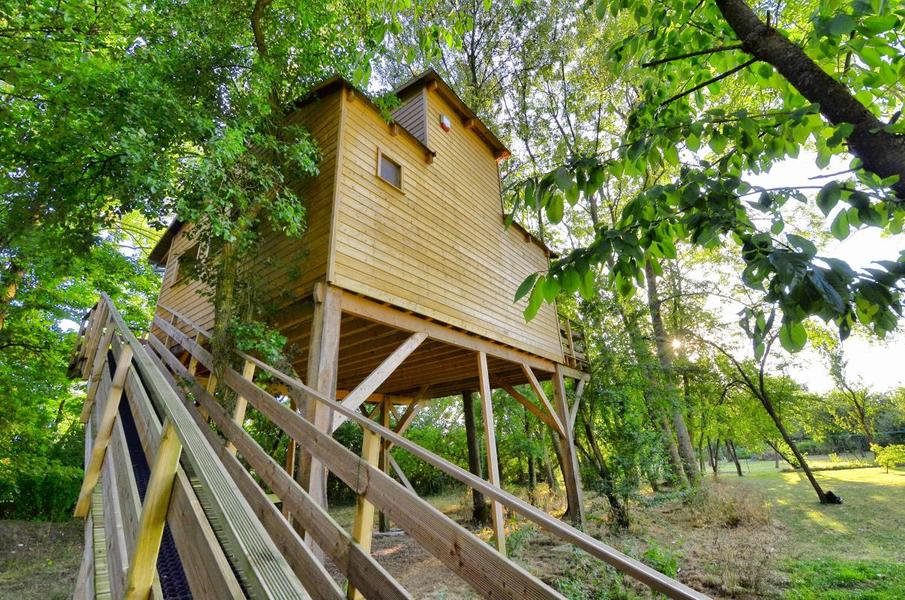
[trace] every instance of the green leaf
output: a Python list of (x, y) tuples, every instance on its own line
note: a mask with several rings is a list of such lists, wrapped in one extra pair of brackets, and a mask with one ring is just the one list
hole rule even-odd
[(872, 35), (876, 35), (893, 29), (896, 26), (898, 19), (895, 15), (874, 15), (864, 19), (861, 24), (863, 30)]
[(844, 210), (839, 212), (839, 213), (831, 224), (831, 232), (834, 237), (839, 240), (842, 240), (849, 236), (850, 228), (849, 220), (847, 211)]
[(543, 297), (548, 303), (552, 303), (556, 298), (560, 291), (561, 287), (559, 282), (555, 278), (547, 276), (543, 279), (540, 286), (543, 292)]
[(787, 321), (780, 327), (779, 334), (779, 338), (782, 346), (791, 353), (795, 353), (801, 350), (805, 345), (807, 341), (807, 333), (802, 323), (795, 321)]
[(557, 193), (548, 201), (546, 208), (546, 214), (549, 221), (554, 224), (561, 222), (564, 210), (564, 200), (562, 194)]
[(514, 302), (518, 302), (522, 298), (532, 289), (539, 276), (539, 273), (535, 272), (526, 277), (520, 285), (515, 293)]
[(542, 288), (542, 285), (537, 285), (533, 289), (527, 305), (523, 313), (526, 322), (531, 321), (536, 315), (544, 301), (544, 296)]
[(828, 23), (828, 30), (832, 35), (841, 36), (848, 34), (855, 28), (856, 24), (852, 16), (847, 14), (836, 14)]
[(836, 181), (831, 181), (825, 185), (818, 193), (816, 197), (816, 202), (824, 216), (828, 216), (839, 200), (841, 196), (841, 185)]
[(581, 278), (579, 290), (581, 297), (588, 301), (593, 299), (595, 295), (595, 289), (596, 277), (593, 269), (588, 269)]
[(578, 290), (581, 282), (579, 274), (573, 269), (568, 269), (563, 272), (562, 283), (563, 290), (568, 294), (571, 294)]
[(809, 240), (800, 236), (791, 233), (786, 236), (790, 244), (799, 250), (810, 258), (814, 257), (817, 252), (816, 246)]

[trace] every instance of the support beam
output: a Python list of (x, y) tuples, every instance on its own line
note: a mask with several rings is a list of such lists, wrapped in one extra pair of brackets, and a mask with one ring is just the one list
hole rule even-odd
[[(341, 317), (342, 291), (337, 288), (317, 284), (314, 295), (315, 301), (311, 329), (306, 378), (310, 386), (330, 399), (335, 399), (338, 363)], [(302, 452), (300, 459), (300, 467), (297, 476), (299, 482), (319, 506), (326, 508), (327, 504), (326, 490), (327, 474), (326, 468), (322, 462), (314, 458), (307, 452)], [(330, 407), (322, 403), (307, 401), (305, 408), (305, 418), (320, 431), (330, 433), (333, 413)], [(310, 536), (305, 535), (305, 539), (310, 542)]]
[[(379, 387), (421, 344), (427, 338), (427, 334), (423, 332), (418, 332), (413, 334), (395, 350), (342, 401), (342, 405), (354, 411), (371, 396)], [(342, 415), (336, 414), (333, 419), (332, 432), (348, 419)]]
[(506, 384), (501, 387), (512, 397), (521, 404), (539, 419), (550, 427), (555, 432), (564, 436), (565, 432), (553, 417), (553, 414), (543, 410), (519, 392), (512, 386), (512, 385)]
[[(381, 425), (386, 428), (390, 428), (390, 415), (392, 408), (391, 403), (386, 399), (381, 403), (379, 416)], [(388, 455), (388, 442), (381, 440), (380, 447), (380, 451), (378, 461), (379, 468), (385, 473), (389, 473)], [(384, 512), (380, 510), (378, 521), (378, 528), (380, 532), (386, 532), (389, 528), (389, 523)]]
[[(527, 378), (529, 383), (537, 396), (555, 422), (554, 429), (563, 437), (567, 437), (567, 432), (559, 416), (547, 397), (540, 383), (537, 379), (533, 371), (529, 365), (522, 363), (522, 369)], [(565, 417), (568, 418), (568, 410)]]
[[(478, 351), (477, 356), (479, 379), (486, 447), (488, 480), (493, 486), (500, 487), (500, 482), (495, 433), (495, 428), (490, 385), (486, 354)], [(497, 500), (491, 498), (491, 508), (496, 547), (502, 555), (506, 556), (506, 546), (504, 526), (503, 507)]]
[(585, 387), (588, 381), (589, 375), (578, 380), (575, 388), (573, 404), (570, 410), (569, 423), (570, 430), (574, 431), (581, 400), (584, 392)]
[(420, 317), (353, 294), (343, 294), (343, 312), (349, 314), (381, 323), (406, 331), (415, 332), (423, 331), (432, 339), (473, 351), (482, 351), (490, 356), (519, 364), (526, 363), (535, 368), (552, 373), (556, 362), (484, 338), (447, 327), (439, 323), (427, 321)]
[(150, 593), (156, 572), (156, 565), (173, 487), (183, 446), (169, 419), (165, 419), (161, 438), (153, 464), (148, 485), (143, 502), (135, 548), (130, 562), (127, 578), (125, 598), (129, 600), (145, 600)]
[(95, 351), (89, 378), (87, 391), (80, 420), (83, 424), (87, 423), (91, 413), (97, 392), (102, 376), (102, 371), (106, 367), (107, 361), (108, 349), (112, 341), (114, 329), (108, 321), (106, 332), (102, 334)]
[[(572, 427), (566, 430), (567, 435), (559, 439), (559, 445), (563, 459), (562, 463), (565, 487), (566, 487), (570, 517), (577, 527), (583, 529), (585, 521), (582, 489), (576, 449), (574, 443)], [(568, 423), (570, 419), (568, 401), (566, 394), (564, 375), (558, 365), (552, 380), (557, 411), (562, 420)]]
[[(373, 533), (375, 506), (360, 494), (357, 499), (357, 507), (351, 533), (353, 540), (359, 544), (365, 552), (370, 553)], [(362, 459), (367, 465), (376, 466), (378, 462), (381, 445), (381, 439), (379, 435), (364, 428), (362, 447)], [(362, 594), (350, 584), (348, 588), (347, 597), (351, 600), (359, 600), (363, 598)]]
[(92, 493), (99, 479), (107, 448), (110, 442), (114, 424), (118, 413), (119, 405), (127, 375), (131, 366), (133, 354), (132, 347), (125, 343), (118, 354), (116, 368), (98, 426), (89, 461), (85, 469), (85, 474), (74, 513), (75, 516), (84, 518), (88, 513), (90, 507)]
[[(237, 397), (232, 419), (239, 427), (243, 427), (247, 408), (247, 399), (240, 395)], [(251, 362), (246, 360), (243, 369), (242, 376), (250, 381), (253, 381), (256, 365)], [(227, 450), (231, 453), (235, 454), (235, 447), (231, 443), (227, 443)]]
[(407, 489), (413, 493), (416, 493), (415, 490), (405, 474), (393, 456), (388, 451), (387, 455), (389, 463), (396, 474), (400, 481)]

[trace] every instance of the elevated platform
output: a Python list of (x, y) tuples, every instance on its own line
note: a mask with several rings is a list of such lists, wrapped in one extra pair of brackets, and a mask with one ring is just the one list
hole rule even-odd
[[(495, 347), (470, 348), (457, 333), (423, 326), (412, 332), (404, 319), (396, 323), (402, 342), (346, 393), (322, 391), (247, 354), (236, 355), (244, 371), (217, 367), (201, 342), (208, 334), (177, 315), (155, 318), (155, 333), (144, 341), (137, 340), (107, 296), (85, 317), (72, 368), (90, 382), (82, 416), (86, 426), (86, 472), (75, 513), (86, 520), (86, 549), (75, 598), (409, 598), (409, 593), (369, 554), (375, 509), (380, 511), (486, 598), (562, 598), (560, 594), (505, 556), (505, 529), (497, 521), (494, 545), (487, 544), (418, 497), (399, 470), (397, 481), (378, 467), (378, 456), (394, 447), (413, 455), (490, 498), (498, 515), (507, 509), (672, 598), (700, 598), (704, 596), (587, 535), (406, 439), (403, 434), (417, 403), (378, 422), (358, 411), (381, 388), (408, 392), (415, 386), (385, 382), (425, 343), (437, 342), (471, 354), (486, 417), (491, 425), (489, 357), (506, 362)], [(311, 474), (331, 472), (360, 496), (352, 531), (346, 531), (331, 518)], [(288, 456), (272, 457), (243, 428), (248, 405), (270, 420), (291, 442)], [(569, 437), (574, 406), (568, 406), (563, 387), (554, 385), (554, 412), (515, 391)], [(339, 422), (350, 420), (363, 429), (364, 443), (361, 457), (339, 444), (329, 435)], [(337, 347), (338, 341), (326, 327), (311, 327), (320, 337), (309, 348)], [(328, 292), (314, 311), (313, 322), (330, 323), (327, 305), (338, 300)], [(518, 362), (508, 355), (532, 386), (544, 366)], [(339, 299), (355, 320), (374, 321), (352, 302)], [(342, 573), (342, 585), (325, 569), (324, 556)], [(563, 381), (562, 365), (551, 365), (553, 381)], [(392, 409), (396, 403), (388, 393), (380, 401)], [(255, 381), (256, 372), (268, 375)]]

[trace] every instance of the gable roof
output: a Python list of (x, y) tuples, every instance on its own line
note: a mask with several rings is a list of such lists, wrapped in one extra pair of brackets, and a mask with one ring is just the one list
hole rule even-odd
[(430, 85), (458, 112), (463, 124), (473, 129), (491, 150), (497, 159), (507, 158), (512, 154), (490, 129), (433, 69), (428, 69), (419, 75), (407, 81), (396, 88), (394, 92), (399, 98), (404, 100), (422, 88)]

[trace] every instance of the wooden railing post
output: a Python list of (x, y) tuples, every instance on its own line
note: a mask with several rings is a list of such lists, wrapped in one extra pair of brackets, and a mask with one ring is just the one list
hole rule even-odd
[(97, 434), (92, 447), (92, 452), (85, 470), (85, 474), (79, 496), (74, 513), (76, 517), (85, 517), (88, 513), (91, 502), (91, 496), (100, 476), (100, 472), (110, 440), (126, 378), (131, 366), (133, 351), (129, 344), (123, 344), (118, 355), (116, 369), (112, 379), (105, 406), (97, 430)]
[[(352, 529), (352, 537), (362, 548), (366, 552), (370, 553), (373, 532), (375, 508), (373, 504), (367, 501), (364, 495), (359, 495), (357, 499), (357, 505), (355, 517)], [(367, 429), (363, 429), (362, 460), (369, 465), (377, 466), (381, 447), (381, 436)], [(359, 600), (364, 597), (353, 586), (349, 585), (347, 596), (350, 600)]]
[[(495, 434), (495, 428), (492, 399), (486, 355), (483, 351), (478, 353), (479, 391), (481, 396), (486, 448), (488, 481), (495, 486), (500, 488), (500, 479)], [(493, 526), (498, 551), (504, 556), (506, 555), (506, 546), (503, 511), (502, 505), (496, 499), (491, 499), (491, 507)]]
[[(236, 403), (233, 414), (232, 419), (239, 427), (243, 427), (247, 406), (247, 399), (239, 394), (236, 399)], [(253, 381), (256, 367), (254, 363), (246, 360), (243, 369), (242, 376), (249, 381)], [(230, 453), (235, 454), (236, 450), (234, 445), (231, 442), (227, 444), (227, 449)]]
[(125, 597), (128, 600), (146, 600), (152, 586), (169, 504), (182, 450), (182, 445), (175, 429), (168, 418), (166, 418), (143, 502), (134, 552), (129, 565)]
[(111, 322), (107, 321), (105, 325), (100, 323), (98, 326), (100, 330), (106, 325), (107, 330), (97, 343), (90, 372), (87, 391), (80, 419), (83, 424), (87, 423), (90, 417), (92, 411), (95, 398), (103, 374), (103, 370), (107, 364), (107, 354), (114, 333), (114, 329)]

